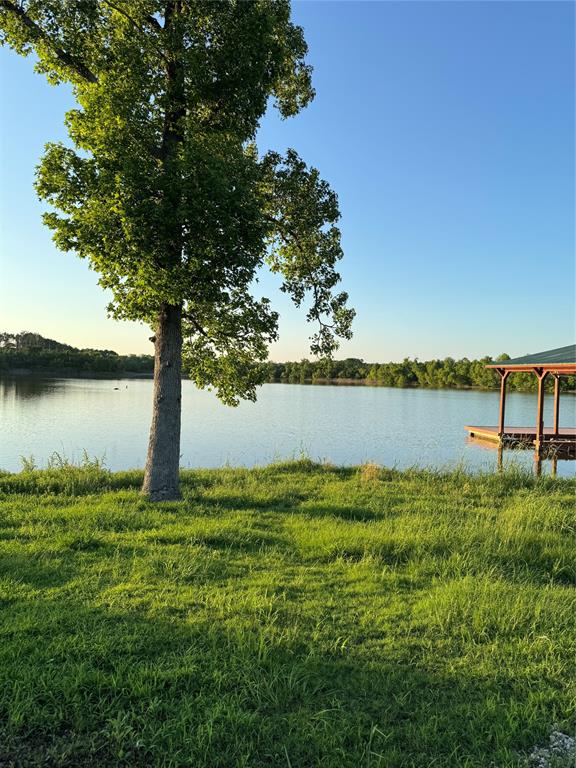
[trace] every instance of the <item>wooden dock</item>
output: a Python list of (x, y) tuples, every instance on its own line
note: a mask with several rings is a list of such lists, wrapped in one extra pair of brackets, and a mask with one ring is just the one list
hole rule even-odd
[[(504, 446), (529, 448), (537, 445), (537, 434), (536, 427), (520, 426), (506, 426), (504, 432), (500, 433), (498, 426), (467, 425), (465, 428), (471, 437), (480, 440), (486, 440)], [(576, 428), (560, 428), (556, 430), (544, 427), (541, 439), (542, 448), (570, 456), (576, 452)]]
[[(536, 427), (518, 427), (506, 426), (502, 435), (500, 436), (498, 426), (489, 426), (467, 425), (465, 428), (469, 433), (471, 437), (479, 437), (485, 439), (490, 439), (498, 442), (510, 440), (534, 443), (536, 439)], [(558, 440), (572, 442), (576, 442), (576, 428), (561, 428), (556, 431), (553, 428), (545, 427), (543, 431), (543, 441)]]
[[(498, 426), (488, 426), (470, 425), (466, 428), (472, 438), (494, 442), (499, 446), (527, 447), (534, 446), (537, 456), (544, 449), (548, 454), (561, 452), (576, 453), (576, 428), (561, 428), (559, 421), (561, 378), (576, 375), (576, 344), (564, 347), (513, 359), (502, 360), (487, 364), (487, 368), (496, 370), (500, 377), (500, 408)], [(515, 372), (532, 372), (537, 378), (537, 405), (536, 422), (534, 427), (510, 427), (505, 424), (506, 390), (508, 377)], [(546, 379), (550, 376), (554, 379), (553, 427), (544, 427), (544, 400)]]

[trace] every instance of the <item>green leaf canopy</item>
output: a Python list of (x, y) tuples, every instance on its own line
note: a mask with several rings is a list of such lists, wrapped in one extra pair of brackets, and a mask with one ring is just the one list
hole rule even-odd
[(338, 199), (316, 170), (308, 168), (293, 149), (284, 158), (275, 153), (260, 154), (255, 143), (256, 130), (271, 98), (284, 118), (294, 115), (312, 100), (311, 69), (305, 62), (307, 48), (301, 28), (290, 22), (290, 5), (286, 0), (222, 1), (89, 0), (0, 0), (1, 41), (25, 55), (33, 50), (37, 56), (36, 68), (52, 82), (70, 81), (78, 106), (67, 113), (66, 122), (73, 147), (49, 143), (37, 173), (37, 193), (52, 206), (44, 216), (58, 247), (87, 259), (100, 276), (100, 284), (112, 291), (111, 315), (152, 324), (163, 304), (182, 306), (185, 365), (199, 386), (214, 386), (223, 401), (233, 404), (241, 397), (254, 398), (269, 343), (277, 338), (278, 318), (267, 298), (254, 298), (252, 291), (259, 270), (265, 265), (283, 277), (282, 289), (299, 305), (309, 299), (308, 319), (319, 324), (311, 343), (314, 354), (330, 355), (337, 346), (337, 337), (349, 338), (353, 311), (346, 306), (347, 294), (334, 292), (339, 279), (335, 266), (341, 256)]

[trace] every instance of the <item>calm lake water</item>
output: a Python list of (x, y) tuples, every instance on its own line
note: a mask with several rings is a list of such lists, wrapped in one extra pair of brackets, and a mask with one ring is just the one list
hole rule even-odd
[[(318, 386), (271, 384), (261, 387), (257, 403), (242, 403), (236, 409), (223, 406), (211, 392), (199, 391), (190, 381), (183, 381), (182, 467), (218, 467), (224, 464), (250, 466), (306, 455), (313, 459), (344, 465), (373, 461), (383, 465), (404, 468), (412, 466), (447, 467), (462, 463), (471, 470), (496, 468), (497, 450), (469, 441), (463, 428), (465, 424), (497, 424), (499, 397), (497, 392), (403, 389), (356, 386)], [(91, 457), (104, 457), (106, 465), (113, 470), (144, 467), (152, 399), (151, 380), (42, 379), (35, 377), (0, 378), (0, 468), (17, 472), (21, 467), (20, 456), (33, 456), (41, 467), (55, 450), (71, 459), (79, 459), (85, 449)], [(535, 395), (512, 393), (507, 397), (507, 424), (534, 425), (536, 407)], [(576, 422), (576, 397), (565, 395), (561, 401), (561, 425), (573, 427)], [(532, 451), (504, 451), (504, 464), (513, 461), (531, 468), (534, 459)], [(575, 461), (558, 461), (558, 475), (575, 476)], [(551, 424), (551, 397), (547, 398), (546, 424)]]

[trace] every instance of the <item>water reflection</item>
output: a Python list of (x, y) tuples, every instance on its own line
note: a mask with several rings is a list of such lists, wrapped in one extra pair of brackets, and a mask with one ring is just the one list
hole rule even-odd
[[(466, 441), (468, 445), (474, 445), (487, 451), (493, 452), (496, 457), (496, 468), (501, 471), (505, 465), (505, 457), (513, 457), (520, 452), (532, 456), (535, 474), (541, 475), (544, 461), (544, 467), (549, 466), (551, 476), (557, 476), (559, 463), (566, 462), (566, 471), (561, 471), (562, 476), (570, 474), (570, 463), (576, 459), (576, 443), (550, 444), (545, 444), (538, 450), (528, 443), (510, 441), (505, 445), (494, 440), (484, 439), (478, 436), (468, 436)], [(573, 474), (576, 474), (576, 467), (573, 467)]]
[[(496, 466), (499, 472), (504, 469), (504, 461), (505, 451), (508, 455), (513, 451), (524, 451), (532, 455), (534, 474), (541, 477), (543, 468), (548, 467), (550, 475), (554, 478), (558, 476), (559, 461), (561, 469), (560, 475), (565, 476), (576, 473), (570, 472), (571, 466), (569, 462), (573, 462), (576, 457), (576, 453), (573, 446), (561, 448), (553, 447), (538, 450), (525, 447), (506, 447), (501, 444), (494, 444), (486, 447), (491, 448), (497, 453)], [(572, 466), (572, 470), (576, 469)]]
[(65, 380), (49, 379), (38, 376), (26, 376), (22, 375), (12, 377), (0, 376), (0, 399), (7, 404), (10, 402), (14, 403), (18, 400), (23, 400), (50, 395), (60, 389), (65, 385)]

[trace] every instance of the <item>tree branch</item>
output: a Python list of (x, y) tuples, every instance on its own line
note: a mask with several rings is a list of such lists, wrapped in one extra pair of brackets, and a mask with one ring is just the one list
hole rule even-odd
[[(102, 0), (103, 3), (117, 12), (125, 18), (142, 34), (147, 37), (146, 30), (130, 15), (123, 9), (109, 0)], [(147, 23), (159, 30), (163, 29), (162, 28), (156, 19), (152, 16), (147, 16), (145, 19)], [(154, 46), (155, 50), (163, 60), (167, 60), (167, 58), (163, 51), (158, 47)]]
[[(309, 270), (309, 278), (314, 297), (314, 306), (317, 306), (319, 302), (318, 287), (316, 283), (312, 278), (313, 271), (310, 266), (305, 250), (302, 246), (298, 237), (292, 229), (274, 217), (268, 217), (269, 221), (275, 224), (281, 237), (284, 241), (289, 243), (290, 236), (298, 248)], [(333, 329), (336, 325), (323, 322), (321, 318), (321, 313), (319, 313), (316, 319), (321, 327)], [(288, 233), (288, 237), (282, 230), (284, 227)]]
[(97, 83), (99, 78), (81, 61), (77, 59), (59, 46), (44, 29), (41, 28), (26, 12), (22, 7), (11, 0), (0, 0), (0, 8), (14, 14), (24, 25), (30, 33), (31, 39), (36, 41), (40, 40), (47, 43), (59, 61), (89, 83)]
[[(193, 313), (189, 310), (184, 310), (182, 313), (182, 318), (191, 322), (192, 324), (199, 333), (214, 344), (218, 343), (218, 339), (210, 335), (198, 321)], [(225, 339), (238, 339), (242, 341), (246, 340), (250, 338), (250, 334), (246, 332), (242, 333), (240, 330), (229, 333), (220, 333), (221, 337)]]
[(160, 31), (164, 28), (162, 26), (154, 16), (150, 15), (149, 15), (145, 17), (145, 18), (148, 23), (159, 31)]
[(139, 31), (143, 34), (146, 34), (142, 26), (129, 14), (123, 9), (119, 7), (114, 3), (109, 0), (102, 0), (103, 3), (123, 16)]
[(211, 341), (213, 341), (212, 337), (208, 334), (204, 328), (200, 325), (193, 314), (189, 311), (182, 311), (182, 317), (190, 321), (194, 326), (199, 333)]

